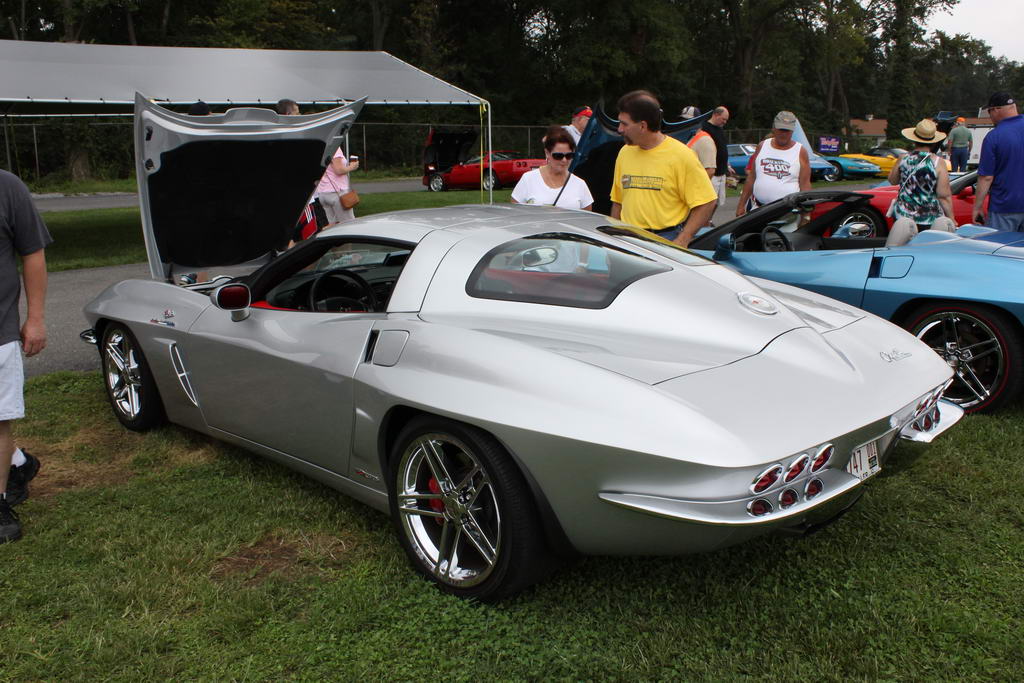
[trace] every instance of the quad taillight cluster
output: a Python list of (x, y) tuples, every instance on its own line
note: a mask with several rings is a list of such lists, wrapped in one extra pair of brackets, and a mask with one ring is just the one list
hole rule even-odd
[[(807, 472), (813, 474), (819, 472), (828, 464), (835, 452), (833, 444), (825, 444), (812, 453), (801, 453), (786, 466), (779, 464), (772, 465), (755, 478), (750, 487), (750, 492), (756, 495), (766, 493), (780, 485), (783, 489), (776, 495), (759, 497), (748, 503), (747, 510), (750, 515), (760, 517), (773, 512), (777, 504), (778, 509), (785, 510), (800, 501), (802, 495), (804, 500), (811, 500), (823, 491), (824, 485), (820, 478), (812, 477), (801, 486), (789, 486)], [(775, 499), (774, 505), (768, 497)]]
[(914, 430), (921, 431), (930, 431), (940, 420), (940, 410), (938, 402), (946, 388), (953, 382), (950, 380), (943, 385), (920, 399), (917, 404), (912, 425)]

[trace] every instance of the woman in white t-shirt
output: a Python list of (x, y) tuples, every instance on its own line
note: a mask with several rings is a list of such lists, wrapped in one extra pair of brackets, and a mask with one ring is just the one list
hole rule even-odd
[(546, 165), (530, 171), (522, 176), (512, 192), (511, 198), (513, 202), (523, 204), (553, 205), (563, 208), (590, 210), (593, 203), (593, 198), (586, 183), (580, 178), (572, 174), (568, 170), (575, 152), (575, 144), (569, 133), (559, 126), (550, 126), (544, 138)]

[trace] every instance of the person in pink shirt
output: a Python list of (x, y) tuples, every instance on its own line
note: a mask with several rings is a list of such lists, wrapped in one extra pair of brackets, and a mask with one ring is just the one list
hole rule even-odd
[(334, 224), (354, 219), (354, 209), (343, 209), (340, 202), (340, 195), (344, 194), (350, 190), (350, 183), (349, 174), (360, 166), (358, 159), (354, 158), (350, 161), (339, 147), (323, 175), (317, 187), (315, 194), (319, 199), (328, 219), (328, 224)]

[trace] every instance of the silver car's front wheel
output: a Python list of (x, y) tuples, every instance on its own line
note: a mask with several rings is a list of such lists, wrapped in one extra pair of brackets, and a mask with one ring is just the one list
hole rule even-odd
[(131, 332), (124, 327), (114, 324), (105, 329), (100, 347), (101, 361), (107, 394), (116, 417), (124, 426), (136, 431), (142, 431), (158, 424), (163, 418), (163, 410), (154, 381), (143, 354)]
[(549, 564), (535, 506), (521, 474), (501, 447), (484, 432), (450, 420), (424, 417), (410, 422), (396, 441), (392, 472), (393, 492), (391, 507), (400, 540), (415, 568), (450, 593), (480, 599), (496, 599), (517, 591), (538, 579)]

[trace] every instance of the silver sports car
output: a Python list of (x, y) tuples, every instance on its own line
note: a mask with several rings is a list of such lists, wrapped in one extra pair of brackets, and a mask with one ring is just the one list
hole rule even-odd
[[(542, 578), (558, 557), (574, 554), (665, 554), (707, 551), (773, 531), (807, 532), (835, 518), (854, 502), (900, 438), (927, 442), (961, 418), (961, 409), (939, 398), (952, 377), (950, 367), (914, 337), (880, 318), (808, 291), (748, 278), (642, 231), (590, 212), (516, 205), (472, 206), (382, 214), (338, 225), (278, 255), (310, 190), (358, 107), (294, 118), (248, 108), (204, 118), (176, 115), (141, 99), (137, 104), (137, 151), (146, 240), (154, 278), (118, 282), (84, 309), (91, 327), (82, 335), (97, 344), (113, 413), (127, 428), (141, 430), (168, 420), (267, 456), (391, 514), (401, 544), (416, 569), (452, 594), (488, 600), (508, 595)], [(178, 273), (226, 267), (237, 274), (186, 287), (174, 284)]]

